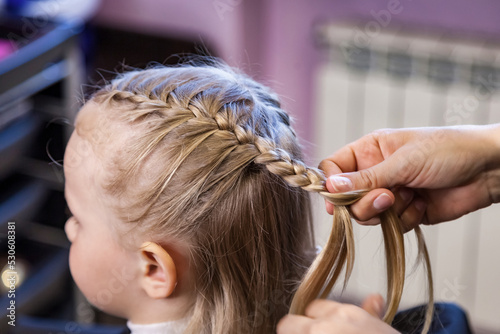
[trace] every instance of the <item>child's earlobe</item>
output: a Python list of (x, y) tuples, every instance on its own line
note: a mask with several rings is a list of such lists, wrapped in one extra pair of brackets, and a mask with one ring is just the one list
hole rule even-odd
[(140, 249), (142, 271), (141, 278), (141, 285), (144, 290), (151, 298), (158, 299), (169, 297), (173, 292), (177, 284), (177, 275), (175, 263), (170, 255), (163, 247), (156, 243), (152, 242), (144, 242)]

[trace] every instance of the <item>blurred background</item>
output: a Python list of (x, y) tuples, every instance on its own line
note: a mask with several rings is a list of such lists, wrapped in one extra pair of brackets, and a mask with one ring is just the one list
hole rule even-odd
[[(351, 0), (194, 0), (184, 1), (162, 0), (0, 0), (0, 237), (2, 281), (0, 300), (0, 333), (128, 333), (123, 321), (103, 314), (88, 304), (71, 280), (67, 264), (68, 242), (62, 229), (68, 214), (63, 196), (64, 180), (61, 163), (74, 118), (86, 94), (127, 65), (144, 68), (149, 62), (176, 63), (182, 53), (199, 53), (217, 56), (271, 87), (281, 96), (284, 108), (292, 114), (310, 164), (314, 165), (343, 145), (377, 128), (500, 123), (500, 2), (493, 0), (468, 1), (464, 0)], [(455, 302), (465, 308), (477, 333), (500, 333), (500, 246), (500, 209), (494, 206), (455, 222), (424, 229), (431, 254), (437, 300)], [(335, 298), (357, 302), (368, 293), (385, 291), (385, 266), (382, 256), (379, 228), (356, 228), (357, 256), (354, 274), (345, 292), (335, 291)], [(8, 326), (9, 299), (8, 231), (15, 228), (16, 327)], [(409, 273), (402, 308), (425, 302), (426, 290), (424, 276), (418, 271)], [(317, 242), (323, 244), (332, 222), (319, 200), (315, 208)], [(408, 235), (408, 259), (414, 259), (416, 248)]]

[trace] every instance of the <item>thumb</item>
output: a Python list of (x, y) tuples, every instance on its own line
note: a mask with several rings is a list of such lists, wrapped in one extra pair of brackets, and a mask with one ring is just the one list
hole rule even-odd
[(361, 308), (373, 316), (379, 319), (382, 319), (384, 315), (384, 311), (385, 303), (383, 297), (379, 294), (372, 294), (367, 297), (363, 302), (361, 306)]
[(391, 167), (391, 162), (387, 160), (369, 168), (360, 170), (356, 172), (345, 173), (333, 175), (328, 178), (328, 182), (326, 182), (326, 186), (329, 192), (335, 193), (344, 192), (355, 190), (370, 190), (380, 188), (388, 188), (393, 186), (399, 181), (397, 175)]

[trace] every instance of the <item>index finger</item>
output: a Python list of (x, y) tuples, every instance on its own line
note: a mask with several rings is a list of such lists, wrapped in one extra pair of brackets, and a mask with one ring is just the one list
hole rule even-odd
[[(321, 161), (319, 167), (325, 174), (327, 178), (332, 175), (339, 174), (345, 172), (354, 171), (356, 167), (356, 161), (354, 153), (349, 145), (342, 148), (329, 157)], [(333, 204), (325, 200), (326, 209), (329, 214), (333, 214), (334, 208)], [(327, 183), (326, 188), (327, 186), (328, 191), (332, 192), (331, 186)]]
[[(349, 145), (343, 147), (339, 150), (329, 157), (320, 162), (319, 167), (325, 174), (327, 178), (332, 175), (339, 174), (345, 172), (353, 172), (356, 168), (356, 158), (352, 149), (351, 149)], [(332, 215), (333, 213), (333, 204), (325, 200), (326, 212)], [(326, 187), (330, 193), (334, 191), (331, 185), (327, 181)]]
[(355, 172), (360, 170), (369, 168), (385, 160), (384, 153), (389, 153), (387, 149), (383, 149), (383, 145), (381, 144), (380, 133), (376, 131), (365, 136), (353, 142), (346, 145), (324, 160), (320, 163), (320, 167), (325, 173), (327, 177), (335, 174), (342, 173)]
[(325, 174), (327, 178), (332, 175), (348, 172), (353, 172), (357, 170), (357, 166), (356, 157), (350, 145), (348, 145), (343, 147), (332, 155), (328, 157), (320, 162), (319, 167)]

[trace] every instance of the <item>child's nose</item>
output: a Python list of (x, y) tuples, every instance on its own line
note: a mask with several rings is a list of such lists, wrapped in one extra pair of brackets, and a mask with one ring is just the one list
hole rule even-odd
[(67, 237), (70, 242), (73, 242), (76, 236), (77, 228), (77, 223), (75, 218), (74, 217), (70, 217), (66, 222), (64, 227), (65, 231)]

